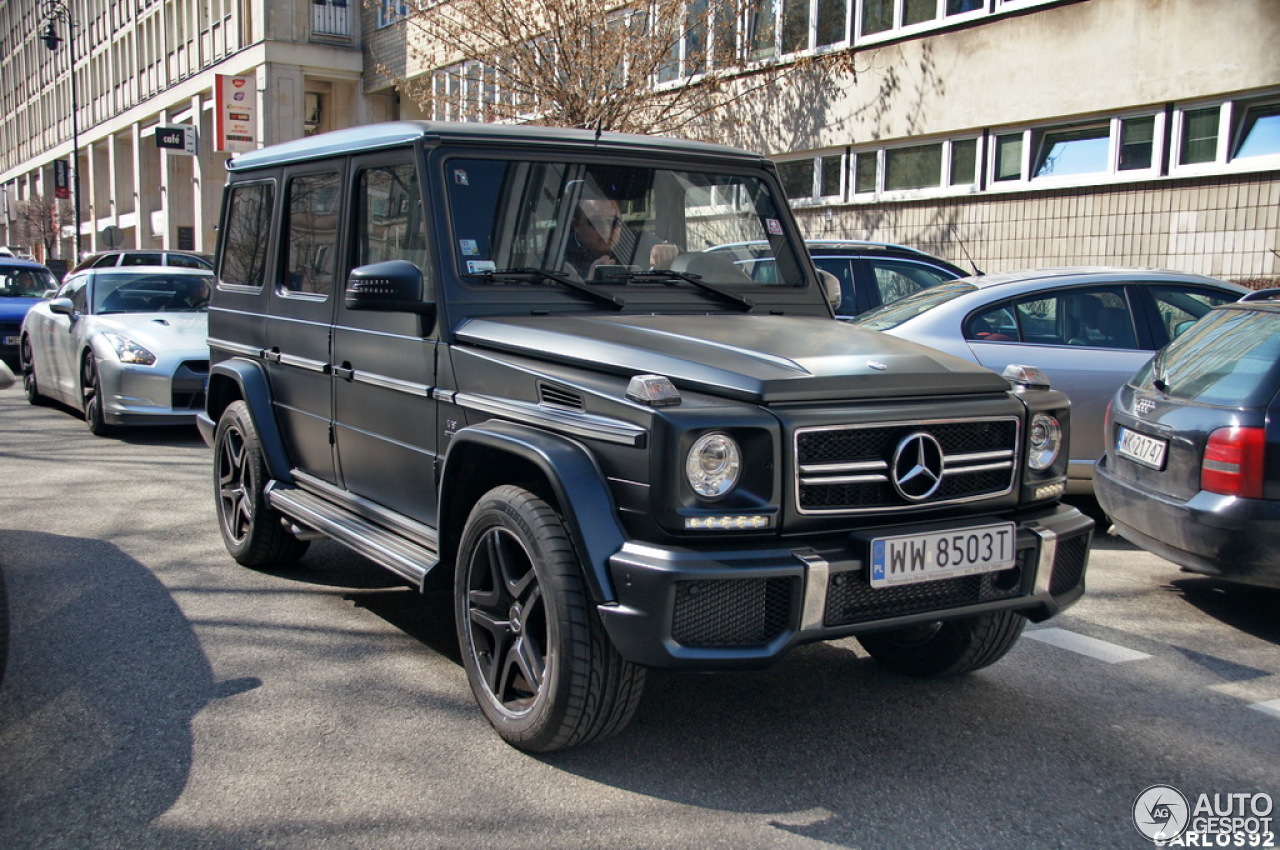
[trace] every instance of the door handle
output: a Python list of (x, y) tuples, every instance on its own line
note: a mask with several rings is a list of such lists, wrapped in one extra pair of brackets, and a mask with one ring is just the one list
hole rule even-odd
[(274, 348), (264, 350), (262, 356), (264, 360), (277, 363), (281, 361), (281, 353), (278, 347), (272, 347)]
[(348, 381), (353, 381), (355, 372), (350, 363), (344, 361), (341, 367), (335, 366), (332, 371), (335, 377)]

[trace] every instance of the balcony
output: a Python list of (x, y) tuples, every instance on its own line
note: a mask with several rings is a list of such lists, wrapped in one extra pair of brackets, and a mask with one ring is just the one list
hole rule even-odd
[(338, 39), (349, 40), (351, 36), (351, 11), (347, 0), (312, 0), (312, 35), (324, 40)]

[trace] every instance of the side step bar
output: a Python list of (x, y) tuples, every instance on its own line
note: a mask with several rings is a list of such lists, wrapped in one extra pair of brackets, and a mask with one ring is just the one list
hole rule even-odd
[(266, 489), (266, 497), (269, 505), (297, 522), (333, 538), (399, 576), (421, 590), (428, 572), (439, 563), (438, 551), (416, 544), (390, 532), (383, 527), (341, 509), (322, 497), (306, 491), (272, 482)]

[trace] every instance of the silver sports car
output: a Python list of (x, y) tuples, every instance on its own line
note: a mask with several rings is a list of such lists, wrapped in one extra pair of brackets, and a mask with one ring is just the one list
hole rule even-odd
[(214, 275), (205, 269), (131, 266), (87, 269), (70, 275), (51, 298), (31, 308), (23, 322), (20, 341), (23, 384), (28, 400), (35, 405), (48, 397), (82, 411), (91, 432), (100, 436), (117, 426), (189, 424), (203, 407), (209, 360), (207, 344), (207, 302)]
[(928, 345), (999, 371), (1013, 363), (1037, 366), (1047, 375), (1053, 387), (1066, 393), (1073, 404), (1068, 493), (1092, 494), (1093, 466), (1104, 450), (1103, 416), (1115, 391), (1161, 347), (1218, 304), (1238, 300), (1248, 289), (1209, 277), (1166, 271), (1118, 268), (1063, 268), (1002, 273), (944, 282), (856, 317), (853, 323)]

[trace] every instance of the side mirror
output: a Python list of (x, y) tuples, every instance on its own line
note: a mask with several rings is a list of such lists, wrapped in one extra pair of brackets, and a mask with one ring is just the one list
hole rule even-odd
[(74, 318), (76, 314), (73, 302), (68, 298), (54, 298), (49, 301), (49, 307), (50, 311), (56, 314), (65, 315)]
[(822, 269), (817, 269), (817, 272), (830, 306), (834, 312), (840, 303), (843, 297), (839, 280), (833, 273)]
[(404, 260), (390, 260), (353, 269), (348, 277), (344, 301), (346, 308), (352, 310), (430, 314), (435, 310), (435, 303), (423, 300), (424, 282), (421, 270), (414, 264)]

